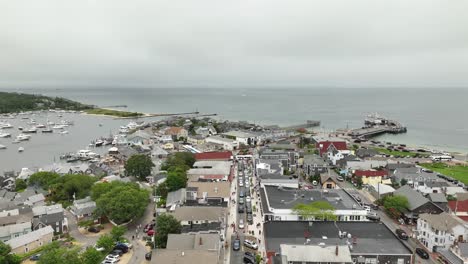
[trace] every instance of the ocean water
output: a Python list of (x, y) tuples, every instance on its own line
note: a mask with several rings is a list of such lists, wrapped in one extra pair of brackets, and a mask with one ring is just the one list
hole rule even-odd
[[(59, 96), (102, 107), (120, 105), (128, 105), (124, 110), (152, 113), (175, 113), (199, 111), (204, 114), (218, 114), (217, 118), (223, 119), (251, 121), (260, 124), (269, 124), (290, 125), (303, 123), (307, 120), (321, 120), (321, 131), (330, 131), (340, 128), (356, 128), (361, 127), (366, 114), (377, 112), (384, 116), (397, 120), (407, 126), (408, 130), (407, 134), (385, 135), (378, 137), (384, 140), (418, 146), (424, 146), (451, 151), (468, 152), (468, 110), (465, 103), (468, 98), (468, 89), (369, 89), (353, 88), (307, 89), (303, 88), (287, 89), (181, 88), (106, 88), (93, 89), (89, 88), (66, 88), (62, 89), (34, 89), (6, 90), (29, 93), (37, 93), (53, 96)], [(99, 127), (94, 123), (102, 121), (89, 121), (94, 119), (87, 117), (81, 121), (87, 131), (81, 135), (68, 135), (78, 145), (84, 145), (101, 134), (111, 129), (117, 129), (122, 120), (118, 121), (110, 119), (108, 127)], [(0, 166), (5, 164), (0, 151)], [(47, 155), (48, 150), (44, 146), (42, 155)]]

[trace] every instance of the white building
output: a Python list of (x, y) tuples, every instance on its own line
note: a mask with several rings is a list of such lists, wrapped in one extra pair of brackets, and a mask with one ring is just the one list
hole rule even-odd
[(265, 221), (295, 221), (302, 220), (302, 217), (295, 213), (293, 209), (296, 204), (306, 204), (317, 201), (325, 201), (335, 208), (334, 213), (337, 217), (337, 221), (368, 221), (368, 210), (359, 205), (359, 203), (342, 189), (337, 189), (319, 190), (315, 189), (311, 190), (300, 190), (288, 188), (271, 186), (262, 186), (261, 190), (262, 200), (266, 201), (266, 203), (262, 203), (262, 208)]
[(205, 142), (220, 145), (224, 148), (223, 149), (232, 151), (233, 150), (237, 149), (239, 145), (237, 141), (233, 139), (226, 138), (219, 136), (210, 136), (205, 139)]
[(463, 221), (459, 218), (450, 214), (444, 212), (440, 214), (420, 214), (417, 224), (417, 239), (427, 248), (432, 252), (436, 252), (442, 250), (448, 250), (450, 246), (454, 245), (456, 241), (463, 242), (467, 240), (468, 236), (468, 224)]
[(224, 133), (225, 136), (234, 139), (238, 144), (251, 145), (256, 145), (254, 144), (258, 139), (257, 135), (254, 135), (254, 134), (241, 131), (229, 131), (231, 132)]

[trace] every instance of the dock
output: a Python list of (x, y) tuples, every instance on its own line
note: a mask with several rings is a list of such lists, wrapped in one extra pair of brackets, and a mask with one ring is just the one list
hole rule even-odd
[(347, 134), (354, 138), (368, 138), (379, 135), (385, 133), (397, 134), (400, 133), (407, 133), (407, 128), (400, 123), (400, 122), (383, 117), (376, 113), (374, 114), (369, 114), (365, 120), (365, 127), (360, 128), (352, 130)]
[(282, 128), (282, 129), (287, 130), (295, 130), (303, 128), (308, 128), (320, 126), (320, 121), (312, 120), (307, 120), (305, 124), (302, 124), (290, 126)]

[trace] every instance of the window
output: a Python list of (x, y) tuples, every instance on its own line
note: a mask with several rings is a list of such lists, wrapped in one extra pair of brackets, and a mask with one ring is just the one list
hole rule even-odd
[(438, 243), (438, 238), (436, 236), (435, 240), (435, 243)]
[(376, 264), (377, 263), (377, 259), (375, 258), (366, 258), (365, 261), (366, 264)]
[(25, 247), (25, 252), (26, 254), (29, 250), (28, 247)]

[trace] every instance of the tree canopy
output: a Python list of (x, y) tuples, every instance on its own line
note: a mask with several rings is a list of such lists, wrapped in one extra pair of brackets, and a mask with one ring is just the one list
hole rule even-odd
[(409, 206), (409, 204), (408, 199), (404, 196), (398, 195), (394, 195), (396, 196), (385, 196), (383, 199), (383, 203), (384, 207), (391, 216), (395, 218), (399, 217), (399, 215), (405, 211)]
[(60, 175), (56, 173), (50, 172), (36, 172), (30, 176), (28, 181), (29, 185), (41, 187), (46, 190), (50, 187), (49, 186), (56, 182), (60, 177)]
[(21, 179), (16, 179), (15, 182), (15, 191), (18, 192), (23, 190), (27, 188), (27, 184), (25, 180)]
[(161, 170), (166, 170), (169, 172), (177, 169), (181, 169), (185, 171), (186, 171), (192, 167), (195, 162), (195, 157), (193, 153), (187, 152), (176, 152), (168, 157), (164, 164), (161, 166)]
[(104, 215), (116, 223), (121, 224), (129, 221), (135, 218), (142, 216), (149, 202), (149, 193), (147, 190), (141, 189), (134, 183), (113, 183), (101, 183), (97, 184), (92, 187), (91, 196), (96, 202), (97, 207), (95, 212), (99, 215)]
[(49, 186), (50, 192), (50, 199), (56, 202), (72, 201), (75, 194), (75, 199), (80, 199), (84, 198), (90, 194), (91, 188), (97, 180), (97, 178), (93, 176), (86, 175), (80, 174), (66, 174), (58, 179), (53, 183)]
[(156, 243), (157, 247), (161, 248), (165, 248), (167, 244), (168, 234), (177, 234), (181, 232), (182, 227), (180, 223), (174, 216), (167, 214), (162, 214), (157, 217), (156, 224), (156, 230), (157, 228), (156, 237)]
[(130, 157), (127, 161), (125, 165), (125, 170), (127, 175), (134, 176), (141, 180), (146, 180), (147, 176), (151, 175), (151, 171), (153, 166), (155, 166), (151, 159), (148, 155), (140, 154), (135, 154)]
[(105, 235), (101, 235), (97, 241), (96, 244), (98, 247), (102, 247), (106, 250), (104, 251), (107, 252), (111, 251), (114, 246), (114, 242), (115, 242), (112, 237), (112, 236), (108, 234), (103, 234)]
[(177, 152), (168, 157), (168, 158), (161, 168), (163, 170), (167, 170), (168, 172), (167, 177), (165, 182), (157, 186), (156, 190), (156, 194), (160, 196), (164, 199), (166, 199), (168, 192), (176, 191), (178, 189), (186, 187), (187, 181), (187, 170), (191, 168), (195, 162), (195, 158), (193, 154), (188, 152)]
[(293, 211), (298, 214), (302, 217), (306, 219), (325, 220), (335, 220), (338, 218), (335, 214), (335, 208), (329, 203), (325, 201), (317, 201), (307, 204), (302, 203), (298, 204), (293, 207)]
[(123, 236), (127, 230), (128, 229), (124, 226), (114, 226), (112, 229), (110, 234), (111, 234), (113, 240), (116, 241), (120, 241)]
[(12, 254), (11, 251), (11, 247), (3, 242), (4, 241), (0, 241), (0, 263), (11, 264), (17, 264), (21, 263), (21, 259), (16, 254)]

